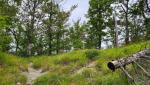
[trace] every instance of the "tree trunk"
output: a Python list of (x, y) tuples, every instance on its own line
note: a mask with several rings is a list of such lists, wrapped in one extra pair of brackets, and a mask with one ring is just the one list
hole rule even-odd
[(146, 40), (149, 40), (150, 38), (150, 19), (149, 18), (145, 18), (145, 22), (146, 32)]
[(126, 33), (125, 39), (125, 43), (126, 45), (129, 44), (129, 32), (128, 23), (129, 25), (128, 20), (128, 12), (129, 8), (128, 5), (129, 1), (127, 0), (126, 8), (125, 17), (126, 24), (125, 29), (125, 35)]
[(48, 34), (47, 32), (48, 36), (48, 48), (49, 46), (48, 50), (48, 54), (51, 55), (52, 53), (52, 20), (53, 12), (53, 8), (52, 3), (53, 5), (53, 1), (51, 1), (51, 7), (50, 8), (51, 10), (49, 18), (50, 22), (48, 28)]
[[(35, 19), (35, 15), (37, 4), (37, 2), (35, 1), (33, 1), (33, 7), (31, 13), (30, 17), (31, 15), (31, 22), (28, 24), (27, 37), (28, 40), (26, 41), (28, 42), (27, 45), (27, 56), (32, 56), (34, 54), (34, 50), (33, 49), (35, 37), (34, 32), (35, 28), (34, 30)], [(30, 5), (29, 8), (31, 8)], [(28, 2), (29, 2), (29, 1), (28, 0)]]
[(115, 26), (113, 30), (113, 34), (114, 32), (113, 37), (113, 45), (114, 47), (118, 47), (118, 30), (116, 17), (116, 10), (114, 16), (115, 17), (113, 17), (115, 22)]
[(98, 45), (98, 49), (101, 49), (101, 39), (102, 35), (100, 34), (99, 33)]
[[(51, 31), (47, 31), (49, 32), (48, 35), (48, 48), (49, 46), (48, 50), (48, 54), (51, 55), (52, 53), (52, 36)], [(49, 29), (51, 29), (50, 27)]]
[(108, 68), (114, 71), (118, 68), (123, 67), (121, 66), (125, 66), (134, 62), (142, 58), (150, 58), (150, 49), (146, 49), (142, 51), (132, 55), (133, 56), (131, 56), (127, 58), (120, 58), (122, 59), (112, 61), (108, 63)]
[(56, 47), (56, 52), (58, 55), (60, 48), (60, 33), (59, 28), (56, 36), (57, 40), (56, 38), (57, 41), (56, 44), (57, 49)]

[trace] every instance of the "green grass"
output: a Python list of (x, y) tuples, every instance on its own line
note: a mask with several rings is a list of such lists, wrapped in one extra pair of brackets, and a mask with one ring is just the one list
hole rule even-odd
[(27, 64), (26, 64), (24, 59), (8, 54), (7, 54), (0, 52), (0, 85), (16, 85), (18, 83), (22, 84), (20, 85), (25, 85), (26, 79), (26, 77), (20, 74), (21, 70), (26, 70), (27, 68)]
[[(95, 68), (96, 70), (93, 74), (93, 71), (85, 71), (84, 73), (78, 74), (72, 77), (71, 75), (72, 75), (71, 73), (81, 68), (93, 60), (89, 57), (86, 56), (87, 52), (89, 53), (89, 52), (93, 53), (93, 50), (82, 50), (76, 51), (69, 53), (56, 56), (48, 57), (48, 56), (36, 58), (33, 58), (31, 59), (34, 63), (38, 68), (38, 66), (42, 68), (46, 66), (50, 70), (49, 74), (50, 73), (56, 74), (55, 77), (61, 77), (62, 79), (60, 79), (58, 84), (55, 85), (129, 85), (125, 76), (121, 72), (123, 71), (119, 70), (118, 70), (115, 72), (110, 71), (107, 67), (107, 63), (112, 60), (121, 58), (122, 57), (126, 57), (139, 51), (145, 49), (145, 44), (147, 43), (135, 43), (137, 44), (133, 44), (126, 46), (125, 46), (118, 48), (114, 48), (102, 50), (97, 50), (99, 53), (97, 58), (96, 56), (96, 60), (97, 64)], [(42, 85), (43, 83), (47, 83), (43, 85), (51, 85), (52, 81), (50, 79), (54, 76), (49, 75), (45, 75), (36, 80), (35, 83), (35, 85)], [(55, 67), (55, 70), (51, 70), (51, 68), (54, 69)], [(147, 45), (147, 47), (150, 47), (150, 45)], [(40, 64), (38, 61), (41, 61)], [(94, 54), (98, 55), (95, 53), (94, 53)], [(37, 61), (38, 63), (38, 65), (37, 65)], [(88, 76), (91, 75), (93, 76)], [(129, 65), (128, 67), (130, 67)], [(87, 70), (89, 70), (88, 68)], [(36, 60), (37, 59), (39, 60)], [(62, 77), (63, 75), (63, 78)], [(41, 83), (38, 83), (39, 82)]]
[(20, 74), (19, 69), (15, 67), (9, 67), (5, 68), (1, 68), (0, 71), (0, 85), (17, 85), (15, 84), (20, 83), (21, 85), (25, 85), (26, 79), (26, 77)]
[[(2, 65), (2, 67), (0, 67), (0, 82), (1, 80), (0, 85), (16, 85), (16, 82), (20, 82), (22, 84), (20, 85), (24, 85), (26, 81), (26, 77), (20, 74), (21, 71), (26, 71), (28, 67), (28, 65), (31, 61), (33, 63), (33, 67), (36, 69), (42, 68), (44, 71), (48, 71), (48, 74), (44, 75), (40, 77), (36, 80), (34, 81), (34, 85), (129, 85), (125, 76), (119, 68), (116, 72), (112, 72), (112, 71), (108, 69), (107, 64), (109, 61), (121, 58), (122, 57), (128, 57), (128, 56), (140, 51), (141, 50), (145, 49), (145, 46), (146, 42), (143, 43), (137, 43), (126, 46), (124, 46), (117, 48), (113, 48), (101, 50), (91, 49), (79, 50), (67, 53), (57, 55), (49, 56), (39, 56), (27, 58), (22, 58), (11, 55), (10, 54), (0, 53), (0, 65)], [(95, 67), (93, 67), (93, 69), (88, 68), (84, 69), (82, 73), (76, 74), (74, 73), (81, 68), (86, 66), (88, 64), (93, 61), (97, 62)], [(130, 65), (126, 67), (131, 71), (132, 71), (132, 66)], [(150, 48), (150, 44), (147, 44), (147, 47)]]

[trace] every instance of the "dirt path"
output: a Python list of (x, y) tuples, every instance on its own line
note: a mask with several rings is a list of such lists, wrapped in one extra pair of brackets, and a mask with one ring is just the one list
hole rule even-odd
[(84, 67), (81, 68), (75, 71), (75, 72), (72, 76), (82, 73), (84, 70), (88, 68), (88, 69), (95, 70), (95, 67), (97, 63), (98, 62), (94, 61), (90, 63)]
[[(43, 75), (49, 73), (47, 72), (42, 72), (42, 69), (38, 69), (38, 70), (33, 68), (32, 65), (32, 63), (30, 63), (28, 68), (28, 72), (23, 72), (21, 73), (27, 77), (27, 83), (25, 84), (29, 85), (33, 85), (34, 80), (35, 80), (39, 77)], [(84, 70), (88, 68), (89, 69), (95, 70), (96, 62), (97, 61), (94, 61), (90, 63), (84, 67), (81, 68), (76, 70), (72, 75), (73, 76), (77, 74), (79, 74), (83, 72)]]
[(21, 73), (27, 77), (27, 83), (26, 84), (28, 85), (32, 85), (34, 80), (35, 80), (39, 77), (49, 72), (42, 72), (42, 69), (37, 70), (32, 67), (32, 63), (30, 63), (28, 68), (28, 72), (23, 72)]

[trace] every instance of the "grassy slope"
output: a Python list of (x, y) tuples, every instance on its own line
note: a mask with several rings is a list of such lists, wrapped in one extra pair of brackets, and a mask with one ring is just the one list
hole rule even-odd
[[(37, 69), (40, 68), (44, 69), (44, 71), (49, 71), (49, 73), (43, 76), (42, 76), (35, 81), (34, 85), (128, 85), (127, 81), (125, 77), (121, 72), (122, 71), (118, 70), (115, 72), (111, 72), (107, 67), (107, 62), (111, 60), (120, 58), (121, 57), (125, 57), (132, 54), (144, 49), (145, 45), (145, 43), (137, 43), (139, 44), (134, 44), (127, 46), (119, 48), (115, 48), (103, 50), (96, 50), (96, 52), (98, 52), (98, 55), (96, 59), (94, 60), (87, 58), (86, 53), (87, 51), (90, 52), (95, 51), (95, 50), (83, 50), (75, 51), (68, 53), (58, 55), (54, 56), (45, 56), (33, 57), (26, 59), (20, 58), (10, 55), (4, 53), (0, 53), (0, 79), (0, 85), (16, 85), (16, 82), (21, 82), (22, 84), (20, 85), (24, 85), (25, 81), (26, 83), (26, 78), (18, 73), (22, 72), (20, 71), (22, 70), (26, 70), (27, 68), (27, 64), (31, 62), (33, 62), (33, 67)], [(90, 68), (85, 68), (83, 72), (78, 74), (75, 74), (76, 72), (77, 71), (91, 62), (94, 62), (92, 61), (96, 62), (96, 64), (92, 69)], [(149, 46), (146, 47), (150, 47), (150, 44)]]
[(19, 82), (22, 84), (20, 85), (25, 85), (26, 79), (26, 77), (20, 74), (21, 70), (25, 70), (27, 69), (27, 65), (23, 59), (12, 55), (0, 52), (0, 85), (16, 85), (17, 82)]
[[(145, 43), (137, 43), (139, 44), (134, 44), (127, 46), (119, 48), (115, 48), (103, 50), (98, 51), (99, 54), (96, 60), (97, 63), (95, 67), (94, 66), (94, 70), (89, 68), (85, 69), (82, 73), (72, 76), (77, 70), (83, 67), (90, 62), (92, 62), (91, 60), (87, 58), (85, 54), (87, 50), (83, 50), (75, 51), (70, 53), (54, 56), (51, 57), (45, 56), (37, 58), (31, 58), (31, 60), (34, 64), (35, 67), (38, 68), (40, 67), (46, 70), (50, 70), (49, 74), (41, 77), (35, 81), (35, 85), (128, 85), (127, 80), (126, 80), (124, 75), (122, 74), (120, 70), (115, 71), (117, 72), (112, 72), (107, 68), (107, 64), (109, 60), (110, 61), (114, 59), (117, 59), (121, 57), (126, 57), (139, 51), (145, 48)], [(89, 50), (89, 52), (91, 51), (93, 50)], [(150, 47), (150, 46), (146, 46), (149, 47)]]

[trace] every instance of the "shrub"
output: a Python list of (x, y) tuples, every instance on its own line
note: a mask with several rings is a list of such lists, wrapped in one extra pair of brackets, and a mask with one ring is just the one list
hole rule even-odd
[(96, 58), (99, 54), (98, 50), (87, 50), (85, 53), (87, 58), (92, 60), (96, 59)]

